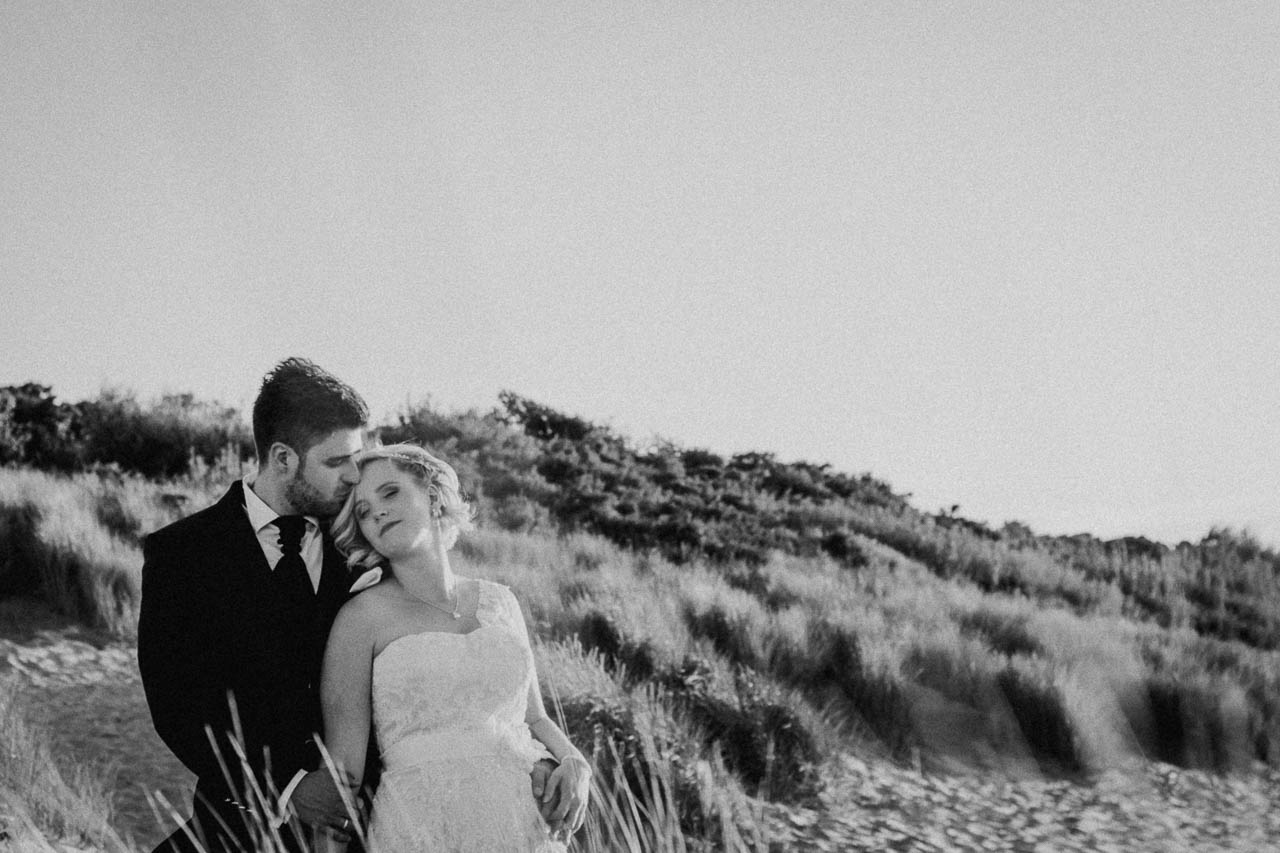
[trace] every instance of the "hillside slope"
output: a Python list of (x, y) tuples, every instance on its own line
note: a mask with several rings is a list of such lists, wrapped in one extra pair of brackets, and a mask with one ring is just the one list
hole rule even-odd
[[(1172, 548), (1140, 539), (1050, 538), (1013, 523), (998, 531), (953, 515), (924, 513), (877, 479), (757, 453), (727, 457), (666, 442), (642, 448), (605, 428), (508, 393), (494, 412), (441, 413), (423, 405), (380, 427), (383, 441), (418, 440), (453, 462), (480, 509), (482, 529), (458, 546), (458, 569), (509, 583), (524, 602), (538, 645), (545, 691), (557, 697), (569, 729), (627, 789), (654, 772), (669, 782), (676, 824), (690, 838), (724, 839), (728, 825), (714, 817), (729, 791), (798, 815), (821, 810), (847, 781), (849, 760), (931, 774), (975, 773), (1040, 783), (1093, 781), (1151, 759), (1188, 770), (1240, 774), (1280, 764), (1280, 558), (1246, 537), (1224, 530)], [(0, 595), (39, 595), (63, 612), (127, 641), (137, 620), (141, 535), (212, 501), (241, 467), (237, 454), (198, 452), (190, 445), (186, 474), (153, 481), (116, 464), (65, 475), (23, 467), (0, 468)], [(177, 430), (148, 429), (155, 441), (185, 441), (201, 430), (200, 412), (216, 411), (225, 436), (225, 410), (191, 405)], [(131, 417), (174, 420), (174, 402), (161, 412), (137, 409)]]

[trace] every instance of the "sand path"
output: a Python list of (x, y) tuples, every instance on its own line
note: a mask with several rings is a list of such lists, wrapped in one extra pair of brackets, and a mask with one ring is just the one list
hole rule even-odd
[(185, 813), (188, 808), (195, 778), (175, 759), (153, 730), (137, 667), (135, 646), (101, 636), (50, 614), (42, 607), (33, 603), (29, 617), (15, 623), (12, 606), (0, 642), (0, 675), (16, 671), (24, 705), (32, 722), (48, 730), (56, 754), (72, 756), (78, 762), (102, 771), (112, 784), (115, 828), (126, 838), (132, 837), (139, 848), (147, 851), (168, 833), (148, 802), (148, 792), (158, 791)]

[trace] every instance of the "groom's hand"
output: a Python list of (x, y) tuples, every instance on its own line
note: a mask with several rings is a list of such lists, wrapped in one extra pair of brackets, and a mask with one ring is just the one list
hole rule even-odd
[(532, 793), (543, 819), (547, 822), (553, 831), (557, 830), (561, 821), (557, 821), (555, 825), (551, 825), (550, 818), (558, 804), (558, 798), (553, 798), (551, 802), (544, 803), (542, 799), (549, 779), (557, 764), (553, 759), (540, 759), (534, 766), (530, 774), (531, 780)]
[(289, 799), (289, 804), (303, 823), (312, 826), (324, 826), (339, 834), (349, 835), (352, 829), (352, 823), (335, 781), (327, 770), (322, 769), (307, 773), (295, 788)]

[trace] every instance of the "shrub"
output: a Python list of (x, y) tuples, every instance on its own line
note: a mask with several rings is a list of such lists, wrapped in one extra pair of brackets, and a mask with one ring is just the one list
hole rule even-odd
[(149, 407), (142, 406), (131, 393), (104, 391), (97, 399), (80, 404), (84, 435), (83, 462), (88, 463), (113, 464), (148, 477), (176, 477), (187, 473), (196, 464), (214, 465), (229, 451), (238, 459), (254, 456), (252, 431), (235, 409), (198, 401), (190, 394), (168, 394)]
[(66, 471), (74, 469), (81, 461), (80, 434), (82, 423), (77, 407), (57, 402), (50, 387), (30, 382), (19, 386), (0, 387), (0, 464), (27, 465), (44, 469)]

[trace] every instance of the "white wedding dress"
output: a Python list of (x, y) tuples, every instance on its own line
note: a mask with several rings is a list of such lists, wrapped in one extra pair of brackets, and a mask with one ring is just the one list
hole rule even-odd
[(552, 839), (532, 797), (529, 774), (535, 761), (550, 754), (531, 735), (525, 721), (528, 690), (535, 675), (533, 658), (519, 605), (507, 586), (480, 580), (477, 615), (481, 626), (467, 635), (431, 632), (398, 637), (374, 658), (372, 682), (373, 719), (384, 767), (373, 805), (368, 840), (369, 853), (409, 853), (433, 851), (560, 853), (566, 845)]

